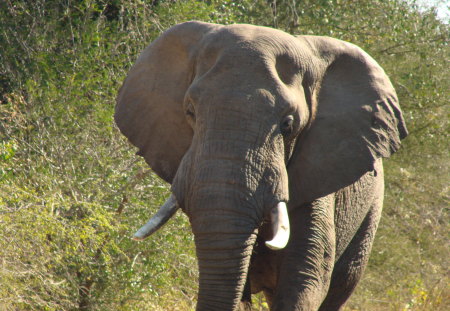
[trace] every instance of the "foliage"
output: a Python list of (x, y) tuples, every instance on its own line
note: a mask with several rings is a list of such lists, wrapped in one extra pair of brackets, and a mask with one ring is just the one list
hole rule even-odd
[[(186, 217), (180, 214), (152, 238), (139, 244), (129, 238), (168, 195), (167, 186), (153, 174), (119, 133), (113, 124), (114, 98), (127, 71), (141, 50), (165, 29), (177, 23), (193, 19), (226, 24), (241, 22), (277, 27), (294, 34), (328, 35), (356, 43), (375, 57), (385, 69), (396, 86), (411, 134), (397, 155), (386, 162), (387, 190), (384, 214), (366, 275), (348, 305), (348, 310), (445, 310), (449, 307), (447, 270), (448, 244), (448, 81), (448, 24), (438, 20), (433, 10), (420, 11), (415, 3), (398, 0), (263, 1), (259, 0), (224, 1), (56, 0), (10, 0), (0, 2), (0, 40), (3, 44), (0, 54), (0, 272), (0, 310), (190, 310), (194, 307), (197, 273), (192, 238)], [(264, 299), (259, 296), (255, 298), (255, 309), (267, 309)]]

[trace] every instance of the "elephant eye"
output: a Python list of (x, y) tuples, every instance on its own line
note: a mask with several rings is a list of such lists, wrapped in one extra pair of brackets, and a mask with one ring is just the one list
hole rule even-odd
[(186, 108), (186, 114), (188, 117), (189, 118), (193, 121), (195, 121), (195, 114), (193, 104), (190, 102), (189, 102)]
[(285, 117), (280, 125), (280, 129), (283, 136), (288, 136), (292, 134), (294, 126), (294, 117), (291, 115), (289, 115)]

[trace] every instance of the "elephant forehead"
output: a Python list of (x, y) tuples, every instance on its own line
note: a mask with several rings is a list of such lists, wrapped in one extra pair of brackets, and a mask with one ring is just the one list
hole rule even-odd
[(214, 68), (215, 73), (232, 71), (239, 73), (238, 77), (266, 80), (277, 80), (290, 85), (294, 81), (293, 76), (302, 76), (308, 66), (308, 58), (305, 53), (308, 49), (304, 48), (299, 40), (288, 34), (278, 30), (262, 27), (257, 27), (249, 25), (231, 25), (219, 28), (219, 30), (211, 32), (202, 39), (199, 45), (196, 62), (196, 73), (201, 76)]
[(252, 111), (251, 116), (265, 116), (267, 120), (272, 116), (277, 124), (283, 113), (304, 110), (305, 102), (302, 84), (304, 74), (308, 65), (302, 53), (297, 39), (283, 32), (271, 29), (246, 25), (235, 25), (221, 27), (205, 36), (200, 43), (196, 55), (194, 76), (191, 85), (188, 90), (186, 98), (194, 103), (197, 114), (202, 115), (208, 115), (219, 112), (223, 115), (228, 110), (238, 112), (239, 117), (245, 119), (248, 111)]
[(293, 36), (282, 31), (270, 28), (258, 26), (240, 24), (238, 25), (231, 25), (219, 27), (215, 30), (210, 32), (203, 37), (200, 43), (200, 50), (209, 52), (210, 53), (217, 53), (225, 49), (236, 47), (236, 46), (243, 47), (249, 50), (259, 51), (263, 55), (272, 55), (282, 54), (287, 51), (291, 52), (293, 56), (302, 50), (300, 42)]
[(245, 119), (250, 115), (258, 119), (264, 116), (267, 118), (272, 115), (277, 118), (281, 116), (284, 112), (295, 110), (304, 99), (300, 94), (304, 94), (301, 89), (295, 89), (280, 85), (271, 84), (266, 81), (263, 83), (258, 83), (251, 79), (245, 80), (240, 80), (232, 77), (214, 80), (207, 76), (201, 81), (194, 84), (191, 88), (188, 95), (195, 103), (197, 113), (202, 114), (219, 113), (224, 114), (234, 112), (235, 117)]

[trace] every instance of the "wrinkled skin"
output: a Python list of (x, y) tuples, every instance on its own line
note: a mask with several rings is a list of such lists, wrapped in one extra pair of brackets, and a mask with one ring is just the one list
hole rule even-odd
[[(382, 159), (389, 156), (399, 148), (400, 142), (407, 134), (395, 91), (384, 72), (374, 60), (358, 47), (332, 38), (308, 36), (294, 37), (278, 30), (248, 25), (225, 26), (196, 22), (189, 22), (172, 27), (145, 49), (131, 70), (118, 95), (115, 119), (122, 133), (138, 148), (139, 152), (158, 175), (169, 183), (178, 205), (189, 217), (195, 239), (200, 275), (197, 310), (235, 310), (248, 303), (251, 293), (264, 291), (272, 310), (339, 310), (352, 293), (367, 263), (381, 213), (384, 189)], [(287, 202), (291, 232), (287, 246), (281, 250), (271, 250), (263, 243), (272, 237), (270, 210), (280, 202)]]

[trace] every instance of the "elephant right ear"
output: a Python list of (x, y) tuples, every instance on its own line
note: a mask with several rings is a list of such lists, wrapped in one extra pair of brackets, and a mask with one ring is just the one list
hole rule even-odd
[(115, 109), (115, 120), (121, 132), (139, 149), (137, 154), (143, 156), (152, 169), (164, 180), (171, 183), (181, 160), (191, 143), (193, 132), (186, 120), (183, 104), (185, 94), (193, 78), (195, 56), (198, 48), (199, 43), (204, 35), (216, 27), (210, 24), (198, 22), (188, 22), (171, 27), (145, 49), (131, 69), (119, 92)]
[(376, 159), (388, 157), (400, 148), (400, 140), (408, 135), (394, 88), (382, 68), (366, 53), (354, 45), (335, 39), (324, 37), (305, 36), (299, 38), (310, 48), (315, 57), (313, 61), (319, 69), (316, 75), (316, 83), (311, 92), (316, 95), (311, 98), (312, 116), (311, 123), (298, 140), (288, 168), (290, 189), (290, 200), (298, 204), (305, 203), (337, 191), (356, 182), (364, 174), (373, 170)]

